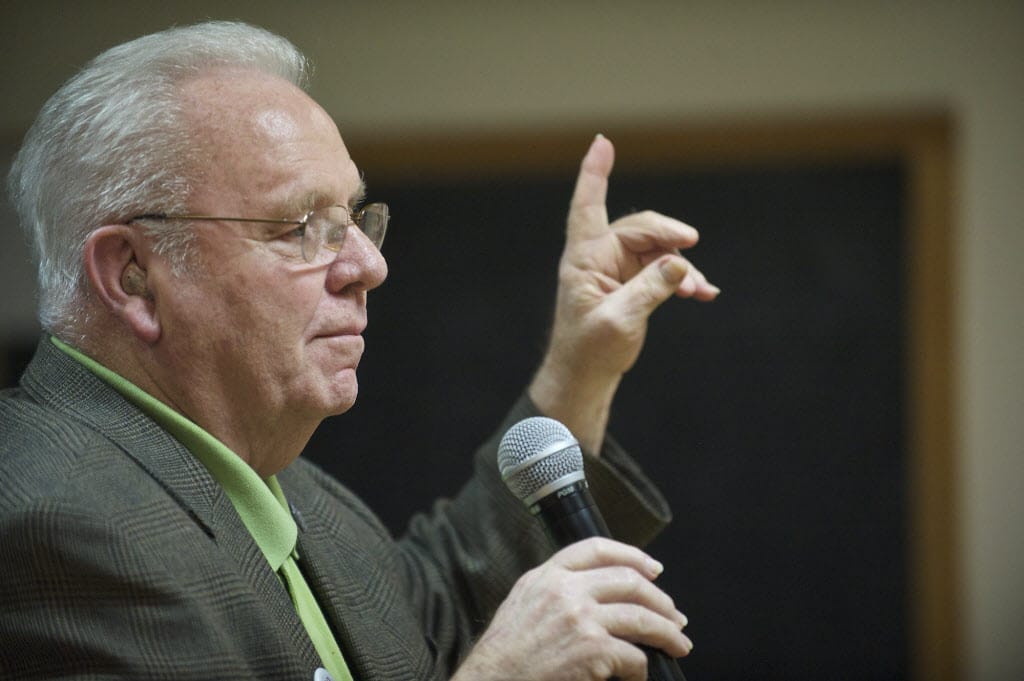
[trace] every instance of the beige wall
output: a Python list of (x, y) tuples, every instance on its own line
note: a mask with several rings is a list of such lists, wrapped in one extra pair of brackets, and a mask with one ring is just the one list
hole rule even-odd
[[(963, 645), (970, 680), (993, 681), (1024, 677), (1024, 655), (1018, 638), (1024, 627), (1024, 533), (1016, 523), (1024, 516), (1024, 364), (1019, 353), (1024, 344), (1024, 266), (1024, 16), (1024, 2), (930, 2), (705, 0), (693, 2), (358, 2), (51, 2), (8, 2), (0, 10), (1, 79), (0, 142), (18, 137), (44, 99), (83, 60), (115, 42), (149, 30), (208, 17), (244, 19), (274, 28), (305, 48), (317, 65), (314, 93), (338, 119), (344, 134), (394, 136), (404, 131), (484, 129), (585, 124), (612, 136), (617, 123), (880, 111), (909, 109), (950, 111), (958, 123), (958, 202), (953, 310), (958, 321), (959, 434), (962, 553), (966, 618)], [(11, 296), (10, 281), (25, 277), (21, 246), (6, 227), (0, 238), (0, 283), (4, 288), (1, 330), (7, 334), (30, 318), (29, 295)]]

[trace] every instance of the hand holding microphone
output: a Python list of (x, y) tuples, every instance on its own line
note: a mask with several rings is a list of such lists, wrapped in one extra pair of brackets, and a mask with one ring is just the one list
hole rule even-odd
[(673, 658), (687, 655), (693, 645), (682, 632), (687, 618), (675, 608), (671, 598), (652, 583), (663, 567), (638, 548), (606, 538), (607, 529), (587, 491), (580, 448), (565, 426), (551, 419), (535, 418), (520, 422), (508, 431), (499, 448), (499, 467), (507, 484), (544, 522), (555, 543), (565, 546), (546, 562), (521, 576), (454, 679), (490, 678), (545, 680), (577, 679), (602, 680), (614, 677), (631, 681), (686, 681)]

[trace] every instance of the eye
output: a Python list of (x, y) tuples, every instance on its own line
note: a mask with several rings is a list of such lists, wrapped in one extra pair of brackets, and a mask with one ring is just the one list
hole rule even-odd
[(277, 229), (268, 235), (271, 240), (279, 241), (289, 243), (298, 243), (305, 239), (308, 226), (307, 221), (300, 224), (293, 223), (285, 225), (279, 225)]

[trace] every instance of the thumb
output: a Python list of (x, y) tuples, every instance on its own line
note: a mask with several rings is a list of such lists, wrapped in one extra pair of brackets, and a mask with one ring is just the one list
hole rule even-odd
[(622, 308), (623, 316), (646, 320), (658, 306), (674, 294), (689, 271), (688, 263), (679, 256), (667, 255), (650, 263), (610, 296), (618, 299), (615, 303)]
[(582, 161), (570, 207), (568, 223), (569, 238), (588, 238), (601, 235), (608, 231), (608, 222), (606, 204), (608, 181), (614, 162), (614, 147), (608, 139), (599, 134), (595, 138)]

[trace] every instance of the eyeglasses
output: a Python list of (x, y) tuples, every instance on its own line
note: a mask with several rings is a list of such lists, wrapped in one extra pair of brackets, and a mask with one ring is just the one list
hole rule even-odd
[(310, 211), (298, 220), (259, 218), (225, 217), (153, 213), (138, 216), (129, 221), (150, 220), (191, 220), (248, 222), (268, 224), (297, 225), (295, 229), (288, 232), (284, 237), (298, 237), (302, 257), (306, 263), (317, 265), (329, 263), (341, 249), (350, 225), (355, 225), (379, 250), (382, 245), (390, 217), (388, 206), (384, 203), (372, 203), (354, 212), (343, 206), (330, 206)]

